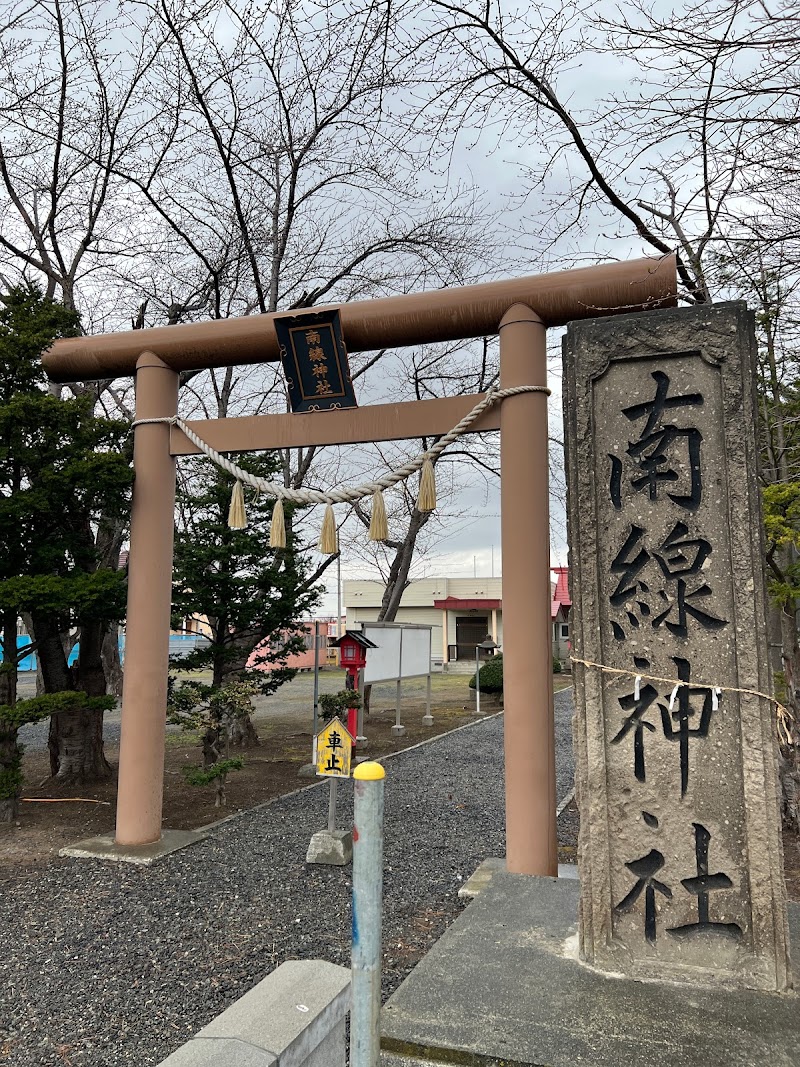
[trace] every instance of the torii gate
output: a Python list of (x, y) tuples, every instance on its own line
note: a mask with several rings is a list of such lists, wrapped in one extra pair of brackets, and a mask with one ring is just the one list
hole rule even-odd
[[(472, 432), (500, 429), (504, 639), (504, 680), (507, 868), (516, 873), (557, 875), (557, 850), (550, 602), (547, 405), (544, 392), (528, 392), (508, 397), (473, 423)], [(500, 334), (500, 389), (523, 385), (546, 386), (546, 328), (579, 319), (647, 310), (676, 304), (675, 257), (609, 264), (485, 284), (344, 304), (338, 308), (347, 349), (352, 352)], [(116, 829), (116, 845), (128, 847), (156, 843), (161, 837), (165, 732), (174, 524), (175, 457), (199, 451), (177, 427), (152, 423), (135, 429), (126, 647)], [(56, 341), (42, 359), (51, 381), (65, 383), (136, 374), (136, 420), (167, 418), (177, 415), (179, 371), (278, 361), (279, 347), (273, 323), (277, 313)], [(406, 439), (445, 433), (475, 405), (480, 396), (461, 396), (316, 413), (271, 415), (192, 422), (191, 428), (220, 453)]]

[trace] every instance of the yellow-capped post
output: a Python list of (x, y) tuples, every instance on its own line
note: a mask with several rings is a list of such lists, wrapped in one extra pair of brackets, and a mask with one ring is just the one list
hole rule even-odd
[(370, 761), (359, 764), (354, 771), (353, 881), (352, 886), (352, 1002), (350, 1032), (350, 1067), (378, 1067), (380, 1054), (381, 928), (383, 873), (383, 826), (385, 770), (381, 764)]
[(385, 769), (380, 763), (373, 761), (366, 761), (356, 766), (353, 776), (354, 780), (369, 781), (373, 781), (380, 780), (385, 778)]

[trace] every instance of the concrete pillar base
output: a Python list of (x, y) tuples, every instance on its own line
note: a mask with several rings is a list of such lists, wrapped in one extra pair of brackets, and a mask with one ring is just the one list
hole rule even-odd
[(393, 725), (391, 729), (392, 734), (396, 736), (401, 736), (405, 734), (406, 730), (405, 726), (401, 725)]
[(112, 835), (102, 835), (80, 841), (59, 851), (59, 856), (86, 859), (102, 859), (139, 865), (151, 865), (168, 855), (205, 839), (206, 833), (195, 830), (176, 830), (164, 829), (158, 841), (142, 845), (130, 846), (117, 844)]
[(306, 863), (322, 864), (344, 866), (352, 861), (352, 831), (323, 829), (317, 832), (311, 838), (306, 857)]
[(425, 726), (432, 726), (434, 721), (432, 715), (425, 715), (422, 719), (422, 724)]

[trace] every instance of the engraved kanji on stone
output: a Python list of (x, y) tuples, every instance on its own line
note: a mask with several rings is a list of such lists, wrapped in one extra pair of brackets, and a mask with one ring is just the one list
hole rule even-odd
[(623, 721), (621, 728), (611, 740), (610, 744), (619, 744), (629, 733), (633, 732), (634, 774), (638, 781), (646, 782), (644, 742), (644, 730), (655, 732), (657, 727), (644, 718), (659, 696), (657, 689), (648, 683), (643, 686), (636, 685), (634, 692), (618, 698), (618, 702), (624, 711), (631, 712)]
[[(622, 413), (631, 423), (646, 418), (636, 441), (629, 441), (625, 451), (635, 467), (635, 473), (628, 480), (634, 491), (646, 493), (651, 501), (658, 500), (660, 486), (680, 481), (681, 476), (675, 468), (681, 465), (684, 449), (690, 477), (688, 492), (665, 494), (676, 504), (694, 512), (699, 505), (702, 497), (701, 446), (703, 438), (701, 431), (695, 426), (679, 426), (663, 420), (668, 413), (680, 408), (703, 406), (703, 396), (699, 393), (669, 396), (670, 378), (664, 371), (654, 371), (651, 375), (657, 385), (653, 400), (622, 409)], [(609, 488), (613, 506), (619, 511), (622, 507), (623, 461), (610, 452), (611, 468)]]
[(723, 872), (709, 874), (709, 848), (712, 835), (701, 823), (694, 823), (696, 875), (681, 880), (681, 884), (687, 892), (697, 897), (698, 921), (671, 928), (667, 931), (671, 936), (682, 939), (695, 938), (709, 934), (719, 934), (740, 942), (744, 933), (738, 923), (713, 921), (710, 918), (709, 896), (713, 892), (733, 888), (732, 879)]
[[(707, 687), (693, 687), (689, 685), (680, 685), (674, 695), (674, 702), (667, 705), (659, 704), (664, 736), (668, 741), (678, 741), (681, 779), (681, 797), (687, 793), (689, 780), (689, 742), (691, 738), (707, 738), (714, 708), (714, 700), (712, 690)], [(691, 667), (688, 660), (678, 657), (673, 657), (679, 680), (688, 683), (690, 679)], [(694, 697), (702, 700), (698, 713), (693, 703)]]
[(645, 898), (644, 934), (648, 942), (655, 943), (657, 936), (656, 913), (656, 891), (668, 899), (673, 898), (672, 890), (665, 884), (654, 877), (665, 865), (664, 854), (652, 848), (648, 854), (640, 858), (624, 864), (637, 880), (628, 893), (614, 908), (615, 913), (625, 913), (631, 911), (644, 891)]
[[(711, 543), (703, 537), (690, 537), (687, 525), (679, 520), (657, 548), (651, 551), (646, 546), (646, 529), (633, 523), (628, 535), (610, 565), (611, 574), (619, 576), (617, 585), (609, 597), (612, 607), (624, 611), (629, 626), (637, 630), (645, 619), (656, 629), (663, 625), (675, 636), (686, 637), (688, 633), (687, 620), (691, 619), (705, 630), (718, 630), (727, 625), (727, 620), (717, 616), (699, 605), (698, 601), (712, 595), (712, 588), (704, 580), (686, 581), (702, 571), (712, 551)], [(617, 640), (624, 641), (627, 635), (623, 624), (611, 619), (612, 632)], [(654, 569), (645, 575), (645, 571), (654, 559), (661, 573)]]

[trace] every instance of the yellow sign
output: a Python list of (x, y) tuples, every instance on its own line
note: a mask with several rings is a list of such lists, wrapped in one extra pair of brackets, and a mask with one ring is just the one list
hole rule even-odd
[(316, 738), (316, 772), (318, 776), (338, 777), (349, 778), (350, 774), (352, 751), (354, 739), (336, 716), (319, 732)]

